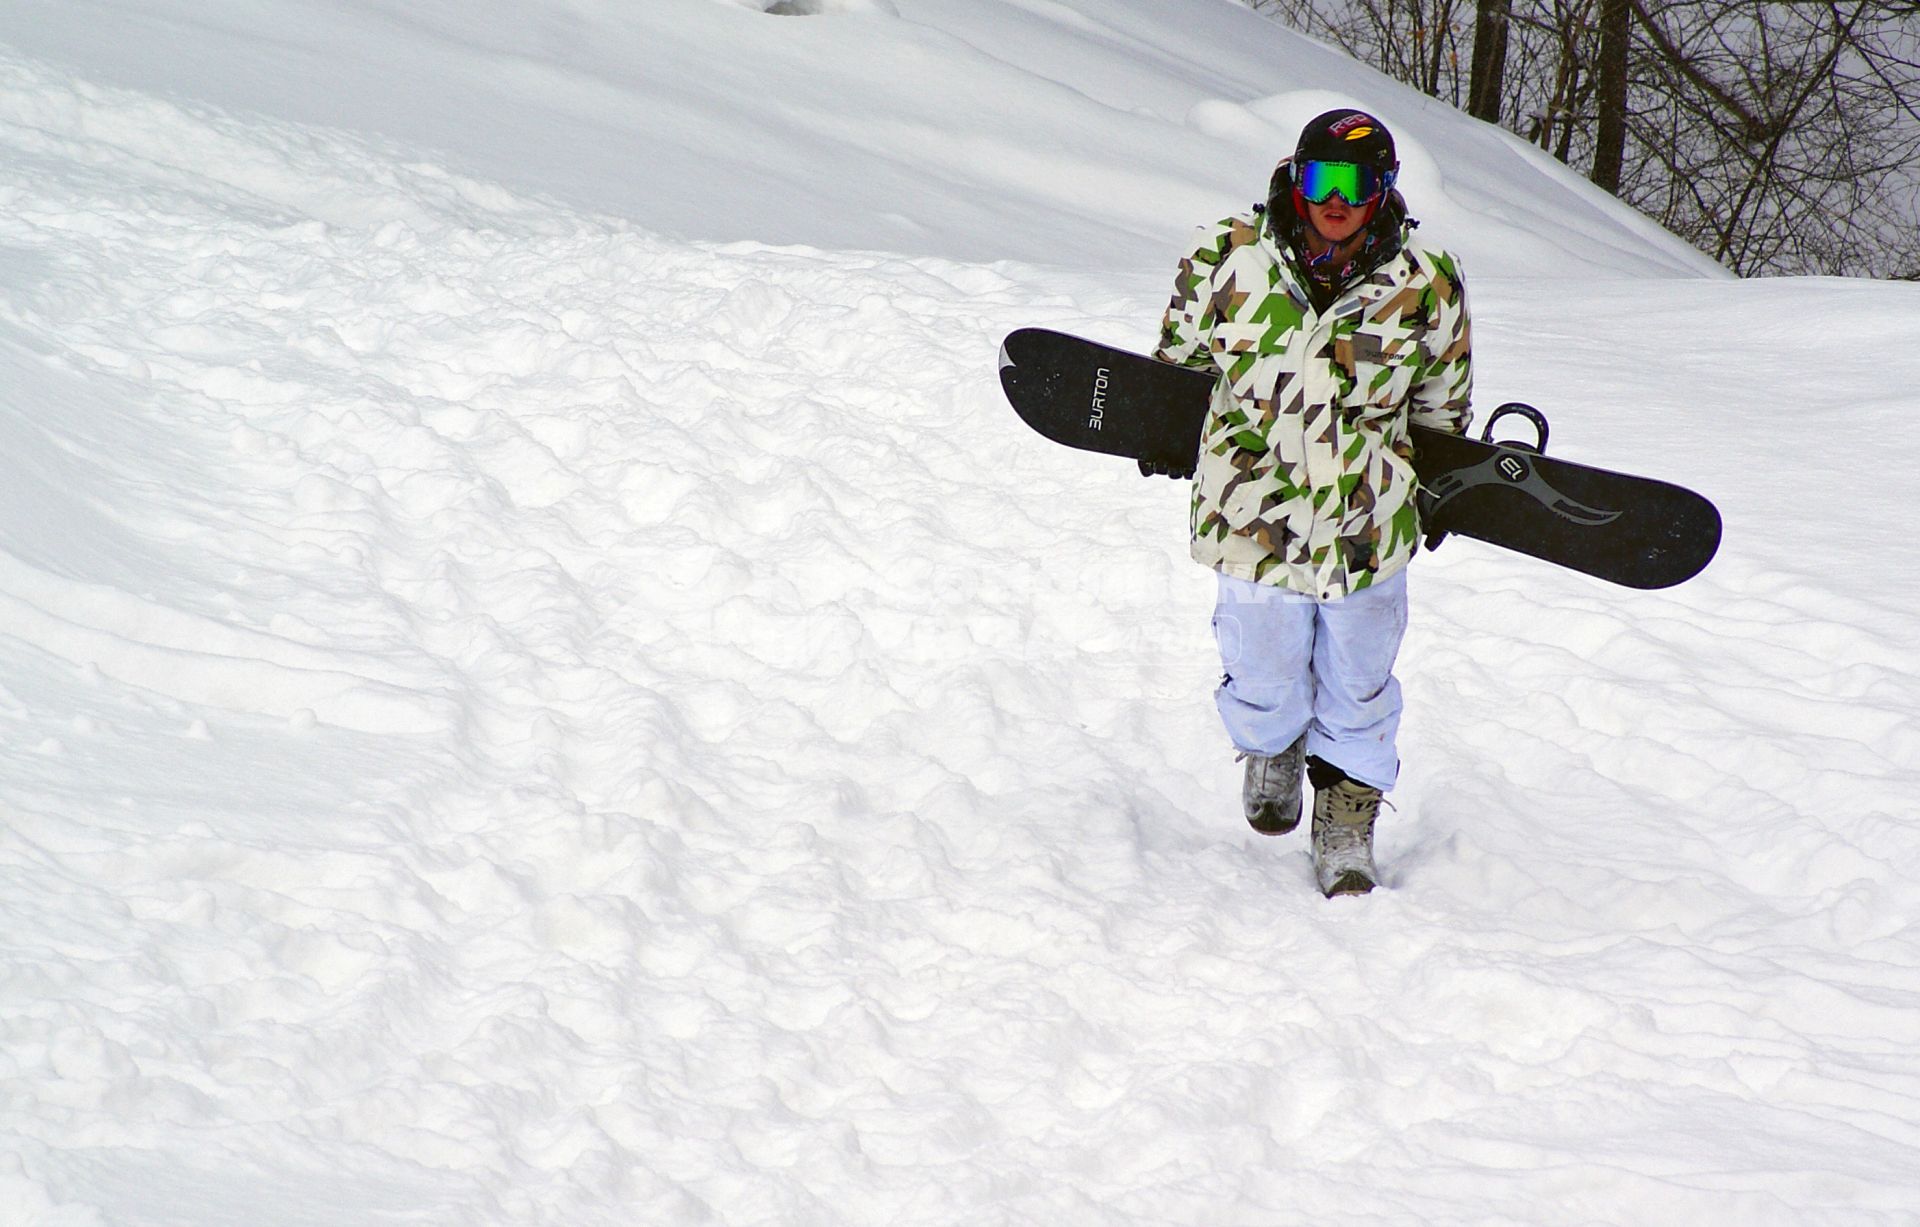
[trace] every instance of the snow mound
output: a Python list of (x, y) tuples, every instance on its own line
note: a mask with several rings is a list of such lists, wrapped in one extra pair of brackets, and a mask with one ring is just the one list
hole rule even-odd
[[(139, 39), (101, 40), (95, 10), (39, 1), (0, 12), (0, 42), (98, 81), (166, 97), (375, 135), (411, 160), (689, 240), (737, 240), (1134, 272), (1170, 265), (1193, 228), (1255, 201), (1305, 119), (1335, 103), (1377, 110), (1410, 154), (1409, 197), (1431, 240), (1457, 250), (1477, 276), (1687, 277), (1721, 275), (1714, 264), (1539, 151), (1225, 0), (785, 0), (658, 0), (621, 6), (575, 0), (475, 0), (455, 7), (382, 2), (288, 12), (278, 3), (173, 13), (163, 6), (101, 0), (140, 31)], [(770, 13), (829, 17), (826, 21), (769, 20)]]

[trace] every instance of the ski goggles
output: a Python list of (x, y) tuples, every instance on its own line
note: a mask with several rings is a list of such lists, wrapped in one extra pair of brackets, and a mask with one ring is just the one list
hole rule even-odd
[(1337, 194), (1352, 205), (1363, 205), (1379, 197), (1393, 185), (1395, 171), (1382, 172), (1372, 167), (1348, 162), (1326, 161), (1306, 161), (1299, 166), (1296, 185), (1304, 199), (1313, 204), (1323, 204)]

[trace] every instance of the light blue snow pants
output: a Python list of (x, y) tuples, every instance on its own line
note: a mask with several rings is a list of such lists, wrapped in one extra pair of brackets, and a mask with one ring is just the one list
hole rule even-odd
[(1383, 790), (1393, 787), (1400, 767), (1395, 743), (1402, 707), (1401, 689), (1392, 671), (1407, 623), (1406, 571), (1342, 599), (1322, 603), (1304, 595), (1219, 574), (1214, 627), (1225, 675), (1215, 700), (1231, 740), (1240, 751), (1269, 756), (1280, 753), (1305, 731), (1307, 753), (1334, 765), (1355, 779)]

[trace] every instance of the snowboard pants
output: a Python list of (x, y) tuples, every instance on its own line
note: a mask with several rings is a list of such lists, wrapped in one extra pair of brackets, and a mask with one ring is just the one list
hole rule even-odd
[(1393, 786), (1400, 768), (1395, 741), (1402, 708), (1401, 689), (1392, 671), (1407, 625), (1406, 570), (1349, 596), (1330, 602), (1220, 574), (1213, 624), (1225, 675), (1215, 701), (1232, 742), (1243, 752), (1266, 756), (1278, 754), (1306, 732), (1306, 750), (1364, 783), (1385, 790)]

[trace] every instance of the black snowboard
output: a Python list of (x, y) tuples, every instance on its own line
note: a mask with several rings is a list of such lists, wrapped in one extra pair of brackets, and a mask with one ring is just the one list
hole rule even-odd
[[(1721, 537), (1721, 518), (1710, 500), (1666, 482), (1584, 466), (1544, 455), (1548, 424), (1538, 411), (1515, 402), (1495, 410), (1480, 441), (1413, 425), (1416, 471), (1430, 498), (1425, 526), (1495, 544), (1628, 587), (1650, 589), (1669, 587), (1697, 574), (1712, 559)], [(1007, 336), (1000, 355), (1001, 384), (1016, 413), (1037, 432), (1066, 446), (1182, 468), (1193, 465), (1215, 378), (1213, 371), (1179, 367), (1061, 333), (1023, 328)], [(1534, 422), (1539, 438), (1534, 445), (1490, 442), (1493, 420), (1515, 414)]]

